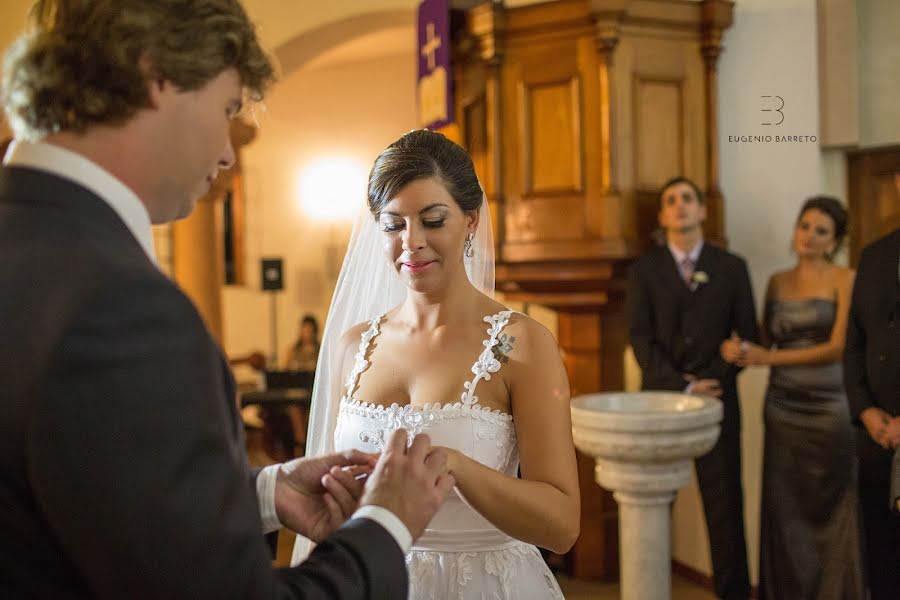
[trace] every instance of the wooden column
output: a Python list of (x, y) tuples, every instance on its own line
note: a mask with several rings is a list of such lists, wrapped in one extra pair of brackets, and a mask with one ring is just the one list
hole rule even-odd
[(255, 127), (238, 120), (232, 122), (231, 139), (237, 159), (235, 165), (229, 170), (220, 172), (206, 196), (200, 199), (191, 215), (175, 223), (172, 232), (174, 278), (197, 307), (213, 337), (222, 345), (223, 341), (221, 295), (224, 279), (222, 200), (233, 185), (240, 185), (240, 179), (236, 176), (240, 171), (240, 149), (255, 138)]
[[(597, 16), (596, 31), (599, 95), (599, 150), (600, 160), (597, 168), (600, 179), (601, 210), (594, 214), (590, 205), (586, 206), (588, 213), (588, 231), (592, 234), (606, 238), (621, 238), (624, 233), (633, 231), (634, 217), (633, 210), (626, 207), (617, 181), (615, 141), (616, 118), (613, 61), (615, 49), (618, 45), (620, 33), (621, 12), (602, 12)], [(594, 0), (594, 10), (600, 10), (600, 6), (605, 3)]]
[(706, 130), (707, 142), (705, 147), (708, 177), (706, 195), (707, 206), (706, 235), (709, 239), (724, 243), (724, 200), (719, 183), (719, 162), (718, 98), (717, 63), (722, 50), (722, 32), (731, 25), (732, 17), (733, 3), (725, 0), (702, 0), (701, 49), (705, 67)]
[(199, 201), (189, 217), (175, 223), (173, 229), (173, 239), (174, 251), (173, 258), (175, 279), (195, 304), (214, 338), (221, 344), (222, 338), (221, 290), (223, 283), (223, 269), (221, 200), (223, 196), (215, 196), (212, 192)]

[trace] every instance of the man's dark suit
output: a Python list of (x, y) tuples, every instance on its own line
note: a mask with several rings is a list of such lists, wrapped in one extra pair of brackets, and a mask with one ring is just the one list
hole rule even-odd
[(900, 589), (900, 519), (889, 511), (888, 499), (890, 486), (892, 452), (875, 444), (858, 418), (865, 408), (878, 407), (895, 417), (900, 415), (900, 284), (898, 280), (898, 263), (900, 259), (900, 228), (891, 234), (866, 247), (861, 256), (855, 281), (847, 331), (844, 359), (844, 377), (851, 413), (859, 427), (858, 452), (860, 459), (860, 498), (862, 506), (868, 569), (873, 599), (894, 598)]
[(307, 563), (297, 568), (272, 571), (243, 447), (242, 424), (236, 410), (234, 385), (223, 357), (188, 298), (153, 264), (113, 209), (96, 195), (64, 179), (30, 168), (1, 168), (0, 179), (0, 377), (3, 398), (0, 413), (0, 598), (406, 598), (407, 578), (401, 550), (389, 533), (374, 521), (359, 519), (348, 523), (317, 548)]
[(642, 389), (682, 391), (689, 385), (683, 374), (691, 374), (700, 379), (717, 379), (721, 382), (724, 413), (719, 440), (713, 450), (695, 462), (708, 527), (716, 595), (722, 598), (746, 600), (750, 592), (743, 519), (743, 497), (741, 481), (740, 434), (740, 413), (736, 383), (737, 368), (725, 362), (719, 355), (719, 345), (735, 331), (741, 338), (758, 341), (758, 329), (751, 286), (746, 264), (741, 258), (706, 243), (701, 251), (694, 271), (706, 273), (708, 281), (698, 285), (693, 292), (683, 280), (670, 250), (666, 246), (656, 249), (633, 264), (628, 290), (627, 307), (631, 344), (642, 370)]

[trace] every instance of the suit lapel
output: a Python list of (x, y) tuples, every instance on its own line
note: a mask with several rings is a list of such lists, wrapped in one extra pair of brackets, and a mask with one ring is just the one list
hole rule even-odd
[(682, 296), (686, 296), (690, 294), (690, 290), (681, 275), (681, 272), (671, 252), (667, 246), (664, 246), (659, 249), (659, 257), (655, 262), (660, 279), (664, 282), (667, 288)]
[(716, 264), (715, 251), (708, 242), (704, 242), (694, 272), (696, 277), (698, 273), (703, 273), (706, 277), (706, 281), (697, 283), (693, 293), (698, 295), (708, 288), (710, 282), (715, 276)]

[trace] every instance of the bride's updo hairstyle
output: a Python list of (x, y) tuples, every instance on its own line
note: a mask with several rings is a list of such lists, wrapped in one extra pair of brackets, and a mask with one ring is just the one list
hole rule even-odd
[(799, 225), (800, 220), (807, 211), (815, 209), (827, 215), (832, 221), (834, 228), (835, 247), (834, 251), (826, 254), (825, 258), (829, 261), (833, 261), (836, 253), (840, 249), (848, 229), (848, 213), (840, 201), (833, 197), (823, 195), (819, 195), (808, 198), (802, 206), (798, 214), (795, 226)]
[(434, 178), (441, 183), (463, 211), (479, 210), (483, 201), (483, 192), (477, 178), (472, 160), (464, 148), (439, 133), (426, 130), (415, 130), (406, 134), (386, 148), (377, 158), (369, 175), (368, 188), (368, 203), (370, 211), (377, 220), (385, 206), (407, 185), (416, 180)]

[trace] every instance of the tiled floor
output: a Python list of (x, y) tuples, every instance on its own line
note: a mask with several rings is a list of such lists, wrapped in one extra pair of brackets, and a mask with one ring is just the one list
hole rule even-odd
[[(567, 600), (619, 600), (619, 583), (601, 583), (577, 581), (569, 579), (564, 576), (558, 576), (560, 585)], [(672, 600), (715, 600), (715, 596), (709, 591), (676, 575), (673, 575), (672, 588)], [(288, 565), (293, 543), (293, 535), (283, 530), (279, 537), (276, 565)]]
[[(566, 600), (618, 600), (620, 596), (619, 583), (599, 583), (570, 580), (563, 576), (557, 576)], [(673, 574), (672, 583), (672, 600), (715, 600), (715, 595), (710, 591), (678, 576)]]

